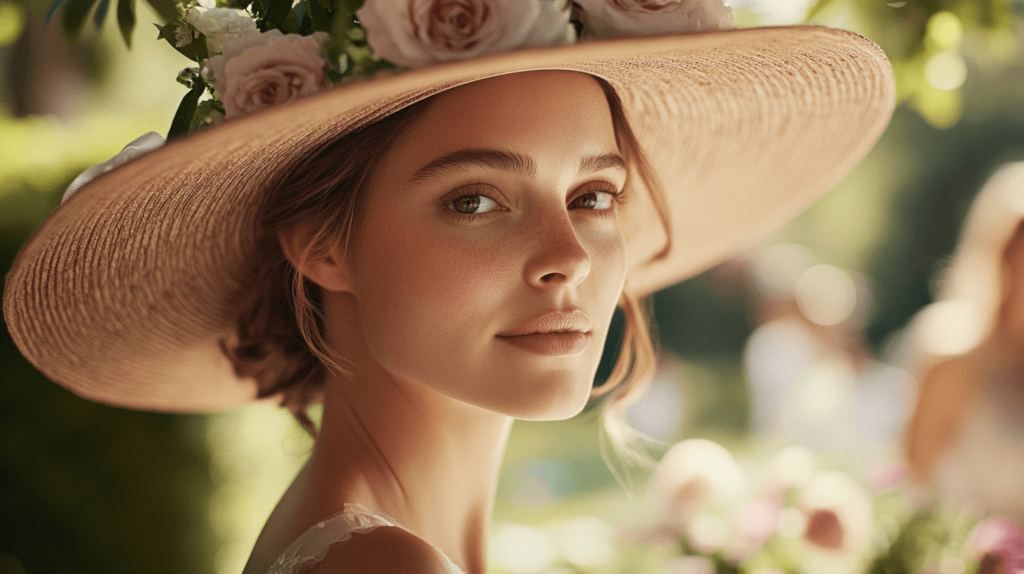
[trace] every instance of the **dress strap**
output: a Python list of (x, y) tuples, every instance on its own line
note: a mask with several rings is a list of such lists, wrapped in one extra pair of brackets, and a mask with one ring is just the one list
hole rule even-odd
[[(384, 526), (404, 528), (386, 514), (373, 512), (358, 503), (345, 503), (342, 511), (323, 519), (304, 533), (290, 545), (270, 568), (268, 574), (301, 574), (307, 571), (325, 558), (331, 546), (350, 540), (353, 534), (367, 533)], [(434, 547), (444, 560), (451, 574), (463, 574), (462, 570), (441, 550)]]
[(299, 574), (324, 559), (332, 545), (347, 541), (355, 534), (366, 533), (380, 527), (391, 526), (399, 526), (387, 515), (372, 512), (361, 505), (354, 503), (346, 503), (342, 511), (323, 519), (304, 533), (290, 545), (271, 567), (268, 574)]

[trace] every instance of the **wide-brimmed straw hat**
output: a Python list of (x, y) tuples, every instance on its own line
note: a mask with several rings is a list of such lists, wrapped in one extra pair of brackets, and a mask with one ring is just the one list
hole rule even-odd
[(536, 70), (571, 70), (604, 78), (621, 97), (629, 122), (666, 192), (672, 241), (665, 258), (653, 258), (666, 246), (666, 233), (648, 193), (640, 193), (620, 211), (629, 265), (627, 287), (642, 296), (696, 274), (779, 227), (839, 181), (873, 145), (886, 126), (894, 108), (894, 81), (889, 63), (879, 47), (857, 34), (820, 27), (780, 27), (594, 41), (521, 50), (389, 74), (346, 84), (177, 139), (89, 182), (42, 224), (22, 250), (6, 280), (4, 310), (10, 333), (25, 356), (49, 378), (88, 399), (134, 408), (183, 411), (220, 409), (255, 401), (256, 384), (237, 377), (219, 342), (235, 334), (240, 294), (250, 288), (258, 241), (256, 219), (266, 182), (275, 181), (287, 168), (333, 141), (417, 101), (456, 86), (499, 75)]

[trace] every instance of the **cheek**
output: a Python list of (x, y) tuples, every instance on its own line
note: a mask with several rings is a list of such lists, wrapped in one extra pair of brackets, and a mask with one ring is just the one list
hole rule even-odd
[(504, 253), (479, 241), (455, 241), (441, 233), (417, 230), (413, 225), (395, 225), (390, 228), (383, 222), (377, 222), (373, 237), (367, 237), (356, 250), (353, 284), (368, 345), (379, 362), (389, 370), (413, 380), (428, 376), (432, 366), (445, 362), (440, 357), (468, 356), (494, 333), (487, 332), (507, 289), (512, 283), (508, 265), (499, 265)]
[(599, 302), (601, 312), (605, 313), (601, 327), (606, 331), (616, 305), (620, 297), (625, 282), (626, 272), (626, 257), (624, 240), (617, 225), (612, 229), (602, 230), (594, 233), (587, 238), (586, 248), (591, 257), (592, 267), (588, 280), (590, 289)]

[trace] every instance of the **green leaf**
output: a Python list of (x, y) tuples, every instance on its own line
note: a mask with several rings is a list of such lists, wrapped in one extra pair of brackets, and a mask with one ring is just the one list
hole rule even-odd
[(364, 0), (333, 0), (334, 5), (332, 11), (341, 12), (350, 15), (354, 15), (359, 8), (364, 4)]
[(55, 0), (48, 10), (45, 17), (45, 23), (49, 23), (56, 11), (62, 7), (66, 4), (68, 0)]
[[(135, 4), (136, 0), (118, 0), (117, 17), (120, 30), (126, 44), (130, 49), (131, 45), (131, 36), (136, 23), (136, 8)], [(105, 2), (108, 0), (102, 0)]]
[(295, 11), (296, 10), (290, 10), (287, 15), (278, 28), (285, 34), (299, 34), (300, 23)]
[(101, 0), (97, 7), (93, 17), (94, 24), (97, 30), (100, 28), (105, 18), (107, 10), (109, 6), (109, 0)]
[(309, 10), (309, 4), (308, 0), (301, 0), (293, 4), (292, 10), (295, 14), (297, 18), (300, 22), (307, 17)]
[(252, 0), (222, 0), (216, 4), (220, 7), (233, 8), (243, 10), (247, 10), (252, 4)]
[(147, 2), (161, 18), (163, 23), (165, 23), (175, 18), (181, 14), (181, 4), (175, 0), (147, 0)]
[(343, 47), (348, 45), (348, 38), (347, 31), (351, 28), (357, 26), (350, 15), (335, 11), (333, 14), (330, 27), (330, 32), (333, 40)]
[(836, 4), (837, 0), (817, 0), (815, 3), (807, 12), (805, 20), (809, 21), (835, 4)]
[(292, 10), (292, 0), (269, 0), (269, 9), (265, 18), (265, 25), (267, 30), (276, 28), (284, 30), (281, 28), (284, 22)]
[(190, 43), (182, 47), (177, 47), (177, 32), (179, 28), (185, 28), (192, 34), (192, 30), (181, 16), (169, 22), (163, 26), (156, 25), (160, 33), (157, 39), (164, 39), (181, 54), (198, 63), (201, 62), (209, 57), (205, 36), (199, 34), (197, 38), (192, 39)]
[(223, 109), (221, 104), (213, 100), (206, 100), (198, 104), (189, 127), (189, 133), (194, 133), (203, 129), (207, 129), (211, 125), (208, 121), (214, 112), (218, 112), (223, 114)]
[(360, 42), (366, 40), (366, 34), (365, 30), (361, 27), (357, 26), (353, 26), (346, 30), (346, 35), (350, 40)]
[(364, 45), (350, 45), (347, 50), (349, 57), (358, 65), (365, 67), (373, 64), (375, 60), (371, 49)]
[(188, 135), (194, 117), (198, 106), (198, 101), (207, 88), (206, 83), (196, 75), (194, 86), (183, 98), (176, 112), (167, 136), (167, 140)]
[(261, 31), (265, 31), (268, 29), (265, 21), (270, 8), (269, 0), (253, 0), (250, 4), (253, 15), (256, 19), (258, 27)]
[(80, 35), (89, 11), (92, 7), (94, 0), (69, 0), (64, 9), (62, 24), (63, 32), (66, 42), (70, 45), (76, 43)]
[(325, 75), (333, 84), (337, 84), (341, 83), (343, 79), (343, 75), (337, 71), (331, 70), (326, 70)]
[(319, 0), (315, 0), (309, 3), (309, 9), (312, 20), (312, 26), (313, 30), (327, 32), (331, 31), (331, 14), (328, 8)]

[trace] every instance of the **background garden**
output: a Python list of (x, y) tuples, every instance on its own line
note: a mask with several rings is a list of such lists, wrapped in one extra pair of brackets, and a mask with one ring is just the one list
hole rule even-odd
[[(944, 500), (928, 485), (914, 483), (903, 461), (903, 431), (917, 399), (917, 382), (901, 351), (901, 333), (915, 314), (933, 301), (971, 201), (1000, 164), (1024, 159), (1024, 54), (1020, 42), (1024, 3), (1017, 0), (733, 0), (738, 26), (821, 24), (857, 31), (881, 45), (895, 66), (899, 104), (886, 134), (859, 166), (811, 209), (770, 238), (704, 274), (655, 294), (652, 306), (663, 355), (657, 380), (630, 418), (649, 437), (654, 460), (672, 452), (659, 468), (626, 465), (603, 450), (595, 409), (564, 423), (517, 423), (509, 445), (495, 511), (490, 554), (494, 573), (915, 572), (1012, 572), (1014, 551), (1024, 570), (1024, 535), (1012, 543), (1016, 525), (980, 506)], [(206, 416), (138, 412), (87, 402), (45, 379), (22, 358), (5, 329), (0, 334), (0, 574), (117, 573), (239, 573), (265, 518), (302, 463), (311, 442), (285, 412), (263, 406)], [(145, 131), (166, 133), (186, 88), (173, 79), (189, 62), (159, 39), (151, 23), (165, 23), (174, 6), (161, 0), (136, 4), (138, 24), (128, 49), (115, 20), (96, 29), (88, 18), (78, 36), (57, 17), (45, 24), (49, 0), (0, 0), (0, 268), (6, 272), (27, 236), (57, 205), (66, 186), (86, 167), (104, 161)], [(679, 489), (702, 479), (704, 491), (686, 494)], [(668, 499), (682, 511), (666, 517)]]

